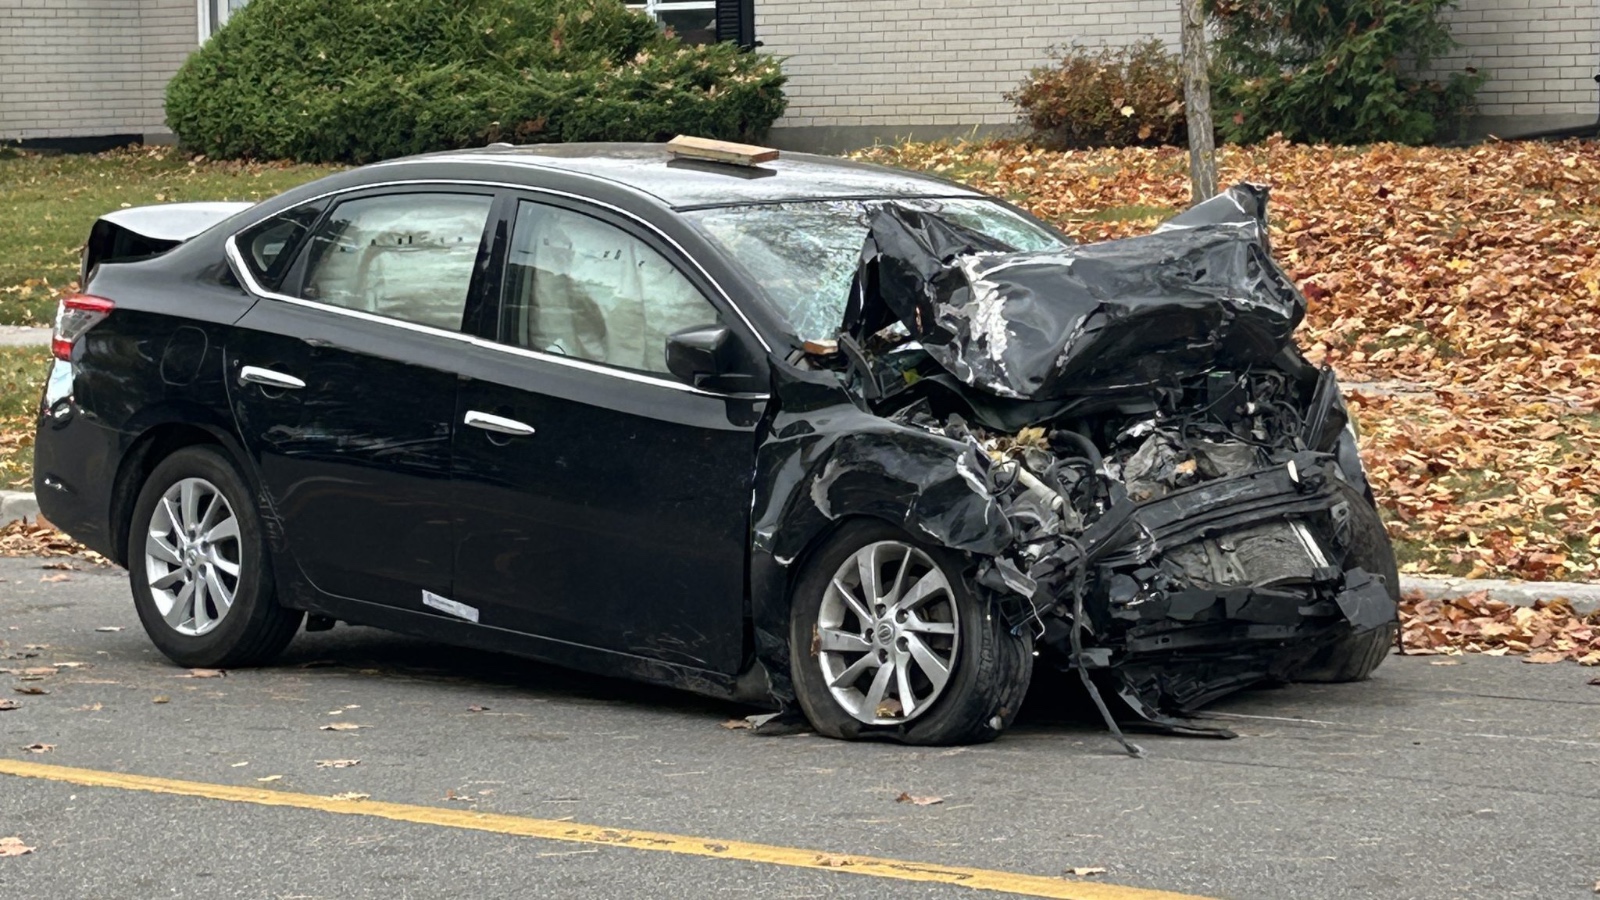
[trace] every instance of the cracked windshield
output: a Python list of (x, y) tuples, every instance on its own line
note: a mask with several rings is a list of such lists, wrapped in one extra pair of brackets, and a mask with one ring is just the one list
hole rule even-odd
[[(742, 265), (753, 280), (762, 284), (772, 302), (802, 340), (826, 340), (834, 338), (843, 317), (850, 286), (868, 230), (866, 217), (869, 207), (880, 201), (839, 200), (778, 203), (715, 208), (689, 212), (685, 216)], [(947, 219), (990, 236), (1022, 251), (1054, 249), (1068, 244), (1064, 239), (997, 202), (980, 199), (896, 200), (902, 206), (940, 213)]]

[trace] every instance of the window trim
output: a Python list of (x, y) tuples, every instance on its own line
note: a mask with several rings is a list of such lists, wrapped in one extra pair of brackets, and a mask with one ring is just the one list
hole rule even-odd
[[(228, 22), (231, 16), (231, 11), (227, 4), (229, 0), (196, 0), (197, 8), (197, 43), (202, 44), (209, 40), (211, 36)], [(212, 12), (213, 4), (217, 5), (219, 15), (213, 16)]]
[[(285, 212), (285, 208), (255, 219), (228, 236), (224, 242), (224, 254), (235, 277), (252, 296), (461, 342), (480, 348), (533, 359), (629, 381), (718, 399), (767, 400), (771, 395), (763, 392), (722, 392), (708, 391), (671, 378), (656, 377), (574, 358), (521, 348), (460, 331), (451, 331), (315, 302), (267, 290), (255, 279), (247, 266), (237, 242), (238, 235), (264, 221)], [(523, 184), (462, 179), (409, 179), (398, 181), (358, 185), (328, 191), (305, 199), (300, 203), (307, 204), (354, 192), (414, 186), (458, 185), (499, 189), (552, 196), (610, 211), (640, 225), (689, 263), (735, 313), (748, 331), (768, 354), (772, 346), (718, 281), (675, 240), (645, 219), (620, 207), (578, 194)]]
[(631, 10), (642, 12), (660, 27), (665, 27), (659, 15), (660, 12), (691, 11), (707, 10), (712, 12), (713, 24), (713, 44), (718, 41), (716, 24), (718, 4), (717, 0), (625, 0), (625, 6)]

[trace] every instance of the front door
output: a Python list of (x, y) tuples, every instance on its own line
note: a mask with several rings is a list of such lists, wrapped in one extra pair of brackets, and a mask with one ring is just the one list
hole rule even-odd
[(278, 294), (265, 295), (238, 324), (228, 346), (231, 400), (240, 432), (256, 467), (268, 507), (279, 525), (271, 534), (317, 589), (330, 595), (422, 611), (424, 592), (444, 596), (449, 590), (454, 546), (449, 483), (457, 378), (451, 366), (469, 340), (462, 329), (483, 263), (478, 251), (494, 197), (490, 194), (411, 188), (402, 193), (366, 192), (337, 201), (316, 226)]
[(477, 344), (462, 362), (453, 457), (459, 526), (454, 598), (490, 625), (644, 658), (731, 673), (742, 663), (746, 552), (754, 454), (754, 428), (765, 398), (700, 391), (666, 373), (665, 336), (686, 328), (717, 324), (722, 318), (697, 281), (686, 276), (650, 237), (594, 210), (523, 200), (515, 207), (502, 286), (498, 344)]

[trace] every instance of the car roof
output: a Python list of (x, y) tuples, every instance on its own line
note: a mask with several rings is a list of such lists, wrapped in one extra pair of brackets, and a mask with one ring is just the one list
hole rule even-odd
[(983, 197), (982, 193), (940, 178), (826, 156), (784, 152), (778, 159), (750, 167), (727, 163), (674, 159), (662, 143), (570, 143), (521, 146), (501, 145), (431, 154), (390, 163), (429, 161), (487, 163), (566, 172), (605, 180), (653, 197), (663, 204), (677, 209), (804, 200), (901, 197)]

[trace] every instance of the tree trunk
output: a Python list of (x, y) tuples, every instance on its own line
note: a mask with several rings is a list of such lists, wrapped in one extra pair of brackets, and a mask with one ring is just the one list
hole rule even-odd
[(1217, 194), (1217, 173), (1205, 28), (1203, 0), (1180, 0), (1182, 15), (1181, 39), (1185, 105), (1190, 156), (1192, 204), (1197, 204)]

